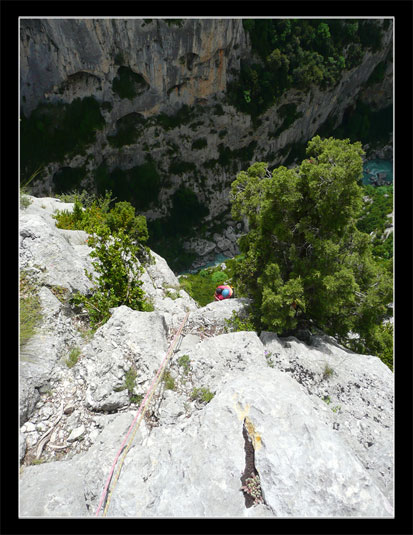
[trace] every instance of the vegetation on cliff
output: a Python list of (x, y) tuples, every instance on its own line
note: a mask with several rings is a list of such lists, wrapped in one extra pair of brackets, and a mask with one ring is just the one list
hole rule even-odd
[[(249, 35), (253, 57), (242, 63), (239, 78), (231, 84), (228, 94), (230, 102), (241, 111), (257, 117), (274, 104), (284, 92), (292, 87), (303, 90), (309, 89), (312, 84), (324, 89), (333, 86), (339, 81), (342, 71), (359, 65), (367, 49), (374, 51), (380, 50), (382, 35), (382, 27), (377, 21), (369, 19), (363, 20), (341, 19), (243, 19), (243, 26)], [(378, 70), (374, 75), (377, 79), (382, 73)], [(385, 21), (383, 26), (387, 26), (390, 21)]]
[[(164, 257), (175, 271), (185, 270), (196, 256), (182, 247), (189, 237), (202, 237), (209, 209), (199, 200), (219, 192), (237, 175), (232, 187), (234, 217), (249, 219), (250, 230), (240, 243), (243, 256), (227, 270), (204, 270), (198, 275), (188, 276), (183, 283), (202, 305), (212, 300), (213, 286), (229, 277), (236, 285), (237, 294), (254, 298), (256, 327), (284, 333), (310, 322), (358, 350), (390, 355), (391, 326), (382, 327), (391, 296), (392, 238), (382, 239), (392, 204), (392, 189), (361, 187), (361, 144), (387, 142), (393, 124), (392, 105), (376, 112), (360, 99), (345, 110), (340, 126), (333, 110), (306, 149), (306, 138), (281, 148), (272, 160), (285, 155), (284, 166), (302, 160), (295, 168), (280, 167), (270, 171), (267, 163), (253, 163), (258, 150), (265, 161), (272, 161), (258, 140), (255, 127), (263, 122), (258, 117), (291, 88), (307, 92), (313, 85), (325, 90), (336, 86), (345, 71), (359, 65), (368, 51), (376, 52), (382, 48), (383, 32), (390, 26), (391, 20), (246, 19), (242, 22), (251, 43), (249, 58), (242, 61), (239, 76), (228, 88), (228, 101), (254, 120), (239, 145), (231, 144), (226, 124), (214, 120), (224, 114), (221, 104), (183, 105), (172, 114), (162, 113), (149, 117), (131, 110), (112, 124), (104, 124), (112, 102), (99, 102), (92, 96), (70, 102), (41, 103), (28, 117), (21, 116), (21, 183), (52, 161), (62, 164), (52, 177), (55, 194), (79, 188), (86, 178), (101, 197), (109, 189), (120, 202), (111, 209), (108, 196), (92, 202), (77, 198), (73, 213), (58, 213), (58, 224), (63, 228), (82, 229), (92, 234), (97, 271), (101, 270), (93, 298), (83, 298), (94, 323), (101, 323), (111, 307), (128, 303), (135, 308), (144, 307), (144, 297), (139, 291), (139, 272), (133, 273), (125, 258), (142, 257), (146, 243)], [(117, 73), (112, 84), (113, 102), (132, 100), (149, 88), (144, 78), (124, 65), (125, 60), (120, 52), (114, 57)], [(276, 139), (303, 115), (294, 102), (287, 102), (276, 110), (280, 121), (266, 131), (269, 138)], [(160, 192), (171, 187), (166, 216), (148, 223), (134, 211), (160, 209)], [(363, 88), (384, 81), (390, 56), (377, 64)], [(103, 159), (85, 152), (96, 140), (96, 131), (104, 129), (106, 135), (98, 137)], [(208, 190), (204, 185), (214, 174), (226, 177)], [(210, 134), (196, 129), (209, 118)], [(181, 151), (180, 144), (191, 148), (194, 159)], [(66, 163), (72, 156), (83, 156), (82, 163)], [(140, 154), (138, 158), (122, 158), (136, 149)], [(130, 290), (130, 280), (136, 280), (136, 295)], [(217, 151), (204, 158), (206, 148)], [(118, 165), (135, 165), (124, 170)], [(358, 335), (348, 340), (349, 331)]]
[[(27, 118), (22, 112), (20, 127), (20, 155), (21, 183), (25, 183), (26, 179), (37, 169), (52, 161), (63, 161), (65, 156), (75, 155), (83, 152), (86, 147), (96, 140), (96, 131), (104, 128), (105, 122), (100, 110), (100, 105), (92, 95), (82, 99), (76, 98), (70, 104), (61, 102), (51, 103), (41, 103)], [(56, 192), (61, 193), (78, 186), (82, 177), (81, 176), (72, 184), (63, 183), (57, 185)]]

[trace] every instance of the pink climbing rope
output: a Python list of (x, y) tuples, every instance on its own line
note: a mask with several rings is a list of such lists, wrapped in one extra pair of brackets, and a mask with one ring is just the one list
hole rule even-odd
[(95, 516), (98, 516), (108, 490), (112, 476), (120, 455), (125, 447), (127, 440), (140, 414), (153, 387), (156, 383), (159, 376), (164, 366), (172, 351), (177, 339), (180, 335), (189, 315), (189, 311), (188, 311), (175, 336), (167, 352), (165, 357), (160, 366), (155, 377), (150, 386), (146, 394), (132, 423), (129, 428), (127, 433), (117, 454), (113, 463), (103, 491), (100, 500)]

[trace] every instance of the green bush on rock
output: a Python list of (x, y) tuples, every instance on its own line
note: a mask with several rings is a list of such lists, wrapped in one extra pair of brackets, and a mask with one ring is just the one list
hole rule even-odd
[(103, 226), (95, 230), (94, 236), (89, 239), (89, 245), (95, 247), (89, 255), (96, 259), (92, 264), (98, 274), (96, 280), (92, 273), (86, 272), (87, 277), (95, 284), (91, 295), (87, 296), (79, 293), (72, 297), (72, 303), (78, 306), (80, 305), (87, 309), (92, 327), (96, 328), (105, 323), (110, 317), (109, 309), (125, 305), (135, 310), (151, 310), (150, 304), (146, 301), (140, 277), (143, 272), (143, 268), (138, 261), (140, 250), (139, 246), (135, 244), (130, 235), (121, 229), (112, 235), (108, 228)]
[(141, 263), (147, 261), (149, 256), (149, 249), (144, 245), (148, 238), (146, 220), (145, 216), (135, 215), (135, 209), (127, 202), (117, 202), (113, 208), (109, 209), (112, 194), (108, 192), (104, 198), (99, 198), (85, 208), (77, 197), (73, 212), (64, 211), (58, 212), (55, 216), (58, 228), (79, 229), (84, 230), (91, 234), (88, 239), (88, 245), (94, 248), (89, 255), (96, 260), (92, 264), (97, 274), (96, 279), (93, 274), (86, 271), (88, 279), (95, 284), (91, 295), (76, 294), (72, 298), (72, 304), (86, 308), (92, 327), (96, 328), (106, 322), (110, 316), (109, 309), (125, 305), (135, 310), (151, 310), (152, 306), (146, 301), (140, 277), (143, 271)]

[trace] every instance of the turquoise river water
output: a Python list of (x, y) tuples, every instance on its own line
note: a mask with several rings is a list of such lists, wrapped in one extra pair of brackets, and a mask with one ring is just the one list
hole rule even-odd
[(363, 168), (363, 174), (362, 183), (365, 185), (389, 185), (393, 183), (393, 162), (387, 160), (383, 160), (378, 159), (374, 160), (369, 160), (364, 163)]

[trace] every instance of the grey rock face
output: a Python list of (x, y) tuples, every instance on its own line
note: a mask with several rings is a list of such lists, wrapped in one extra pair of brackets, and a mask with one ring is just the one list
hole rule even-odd
[(264, 345), (267, 358), (273, 367), (285, 373), (302, 385), (310, 396), (323, 400), (330, 417), (328, 424), (349, 445), (363, 465), (377, 482), (379, 487), (392, 504), (393, 482), (393, 416), (393, 375), (390, 369), (376, 357), (365, 355), (361, 356), (339, 346), (335, 340), (328, 336), (314, 337), (310, 346), (292, 337), (281, 340), (273, 333), (262, 333), (260, 337)]
[[(91, 250), (86, 241), (88, 237), (87, 232), (58, 229), (53, 214), (58, 210), (73, 210), (73, 203), (63, 203), (57, 199), (28, 196), (30, 203), (28, 207), (20, 211), (20, 270), (26, 272), (38, 289), (42, 313), (42, 321), (36, 333), (21, 350), (20, 359), (20, 416), (22, 424), (26, 422), (39, 400), (39, 390), (50, 378), (54, 369), (60, 362), (62, 358), (67, 358), (71, 348), (84, 346), (76, 319), (66, 305), (57, 298), (53, 290), (64, 291), (67, 298), (74, 292), (86, 293), (94, 286), (85, 274), (85, 270), (94, 273), (90, 255)], [(152, 252), (154, 263), (146, 267), (142, 277), (144, 291), (158, 312), (169, 314), (178, 314), (187, 309), (196, 310), (197, 306), (193, 299), (184, 291), (179, 288), (179, 282), (163, 258)], [(108, 389), (105, 395), (101, 384), (99, 394), (105, 400), (110, 394), (113, 401), (108, 402), (116, 407), (128, 403), (129, 398), (126, 390), (114, 392), (112, 387), (121, 387), (120, 371), (116, 384), (105, 383)], [(129, 349), (123, 358), (121, 368), (125, 374), (132, 364), (128, 361)], [(109, 364), (113, 346), (100, 349), (106, 352)], [(137, 333), (144, 324), (138, 322), (135, 326)], [(150, 335), (152, 325), (148, 325), (148, 330), (144, 336)], [(157, 348), (162, 351), (162, 344)], [(105, 408), (105, 401), (100, 404)]]
[(184, 290), (180, 289), (180, 284), (178, 279), (170, 268), (165, 260), (155, 252), (151, 251), (152, 261), (149, 265), (145, 266), (145, 270), (141, 278), (143, 282), (142, 288), (153, 304), (157, 311), (169, 314), (178, 314), (186, 309), (195, 311), (198, 307), (196, 303)]
[(48, 288), (43, 286), (39, 291), (39, 295), (42, 312), (42, 321), (36, 333), (20, 350), (20, 413), (21, 425), (28, 419), (39, 399), (39, 389), (48, 383), (54, 369), (62, 357), (67, 356), (71, 348), (81, 343), (80, 334), (70, 318), (66, 316), (63, 305)]
[(89, 515), (83, 496), (84, 491), (81, 474), (75, 470), (71, 462), (57, 461), (46, 465), (29, 466), (25, 468), (20, 480), (20, 498), (19, 513), (21, 517), (83, 517)]
[(208, 328), (214, 328), (216, 333), (224, 333), (228, 327), (228, 320), (230, 320), (234, 313), (241, 317), (245, 317), (246, 311), (246, 307), (250, 304), (250, 300), (246, 298), (233, 298), (218, 302), (214, 301), (190, 314), (188, 322), (188, 329), (199, 331), (199, 330), (208, 331)]
[[(283, 372), (252, 365), (246, 371), (233, 373), (230, 381), (223, 383), (210, 403), (185, 421), (179, 420), (173, 425), (155, 427), (149, 433), (145, 424), (140, 429), (126, 458), (107, 512), (107, 517), (235, 517), (252, 516), (245, 506), (240, 479), (245, 467), (245, 441), (241, 430), (245, 422), (255, 450), (255, 465), (260, 477), (264, 505), (259, 512), (264, 516), (291, 517), (356, 517), (360, 516), (383, 517), (393, 515), (392, 507), (367, 470), (363, 467), (347, 444), (319, 418), (319, 413), (330, 411), (320, 399), (309, 397), (304, 388)], [(95, 512), (114, 456), (132, 420), (130, 413), (116, 416), (88, 452), (61, 464), (81, 474), (90, 517)], [(39, 493), (38, 504), (29, 505), (26, 497), (25, 511), (28, 517), (45, 508), (47, 495)], [(41, 478), (37, 477), (38, 484), (53, 477), (55, 463), (35, 467), (42, 470)], [(25, 497), (33, 471), (26, 469), (19, 480)], [(61, 505), (62, 514), (68, 505)]]
[(92, 341), (84, 349), (85, 358), (80, 361), (76, 371), (78, 375), (87, 384), (86, 399), (86, 405), (89, 409), (101, 411), (114, 410), (129, 404), (128, 391), (125, 387), (126, 374), (131, 370), (137, 373), (135, 394), (144, 394), (161, 363), (167, 349), (167, 330), (162, 316), (156, 312), (142, 312), (134, 311), (125, 306), (114, 309), (111, 319), (97, 331)]
[[(131, 455), (130, 468), (119, 482), (119, 492), (114, 498), (110, 516), (245, 516), (246, 510), (239, 488), (239, 479), (243, 471), (245, 462), (242, 423), (248, 417), (252, 439), (255, 445), (256, 467), (260, 475), (264, 499), (273, 516), (386, 516), (392, 513), (391, 507), (376, 485), (351, 452), (326, 425), (320, 422), (314, 410), (314, 401), (308, 398), (299, 385), (284, 374), (272, 370), (250, 367), (245, 372), (232, 375), (231, 380), (221, 387), (212, 401), (199, 416), (195, 416), (187, 425), (196, 429), (184, 442), (177, 431), (170, 437), (165, 437), (168, 443), (163, 449), (169, 453), (165, 467), (157, 465), (145, 488), (151, 495), (140, 511), (132, 497), (129, 501), (119, 500), (123, 489), (130, 489), (134, 463), (146, 466), (139, 449)], [(158, 449), (160, 430), (151, 433), (147, 446), (151, 454), (162, 466), (162, 454)], [(200, 493), (197, 498), (192, 493), (188, 497), (188, 487), (191, 483)], [(229, 459), (219, 454), (229, 449), (231, 454)], [(320, 410), (325, 410), (323, 403), (319, 402)]]
[(28, 196), (31, 201), (30, 205), (20, 212), (19, 226), (20, 232), (20, 269), (33, 272), (36, 276), (39, 283), (50, 286), (61, 286), (71, 291), (87, 292), (93, 285), (86, 276), (84, 270), (94, 271), (89, 255), (90, 249), (86, 243), (87, 233), (80, 231), (67, 231), (57, 228), (52, 215), (57, 210), (65, 210), (72, 211), (74, 205), (70, 203), (61, 203), (54, 199)]
[(195, 100), (226, 89), (228, 73), (231, 68), (239, 68), (240, 51), (234, 49), (246, 46), (246, 39), (240, 19), (187, 19), (182, 27), (159, 20), (148, 23), (141, 19), (68, 19), (56, 20), (21, 20), (21, 93), (25, 98), (24, 111), (30, 111), (41, 99), (57, 97), (67, 100), (93, 94), (100, 100), (112, 100), (113, 96), (111, 89), (112, 81), (117, 76), (120, 65), (126, 65), (145, 79), (146, 87), (133, 101), (124, 100), (118, 110), (118, 118), (132, 111), (141, 110), (148, 114), (166, 106), (173, 109), (174, 105), (193, 104)]
[[(261, 369), (248, 377), (241, 376), (231, 383), (232, 396), (239, 392), (240, 405), (252, 422), (255, 435), (256, 467), (260, 476), (262, 490), (265, 501), (276, 516), (301, 516), (305, 517), (324, 516), (386, 516), (392, 514), (392, 508), (369, 474), (333, 431), (321, 421), (314, 409), (318, 405), (320, 411), (325, 410), (322, 402), (307, 396), (305, 391), (285, 374), (272, 370)], [(296, 482), (290, 487), (291, 481)]]
[(255, 332), (236, 332), (215, 336), (201, 341), (184, 352), (189, 355), (191, 366), (192, 378), (196, 387), (207, 387), (211, 390), (215, 390), (227, 377), (237, 371), (243, 371), (253, 365), (260, 365), (266, 368), (266, 363), (264, 355), (264, 348), (260, 340)]
[(56, 199), (49, 198), (39, 199), (29, 196), (31, 203), (26, 209), (21, 210), (19, 223), (20, 233), (20, 270), (27, 274), (38, 289), (42, 316), (41, 323), (34, 336), (20, 350), (20, 412), (21, 424), (28, 419), (39, 399), (39, 389), (49, 381), (54, 368), (62, 357), (68, 355), (70, 349), (81, 343), (80, 334), (64, 305), (51, 290), (54, 288), (65, 291), (69, 294), (74, 291), (86, 292), (92, 285), (85, 275), (85, 269), (94, 271), (89, 254), (90, 249), (85, 242), (87, 234), (80, 231), (74, 231), (73, 239), (56, 227), (52, 214), (57, 210), (73, 210), (73, 204), (62, 203)]

